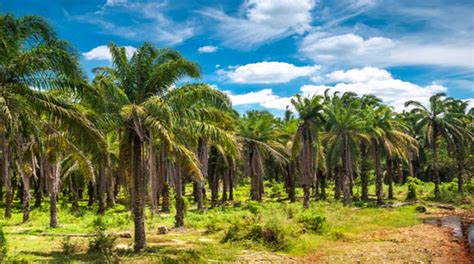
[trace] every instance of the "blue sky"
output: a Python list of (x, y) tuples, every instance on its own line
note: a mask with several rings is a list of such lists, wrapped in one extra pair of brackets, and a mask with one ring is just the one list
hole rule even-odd
[(438, 92), (446, 92), (451, 96), (466, 99), (474, 98), (474, 2), (455, 0), (406, 1), (392, 0), (245, 0), (219, 1), (201, 0), (197, 1), (125, 0), (17, 0), (0, 2), (0, 12), (12, 12), (17, 15), (37, 14), (46, 17), (58, 32), (59, 36), (72, 42), (81, 55), (82, 65), (91, 78), (91, 68), (110, 63), (108, 53), (104, 46), (111, 42), (127, 47), (130, 54), (146, 40), (162, 47), (171, 46), (202, 66), (203, 76), (199, 81), (208, 83), (229, 94), (239, 112), (251, 109), (267, 109), (276, 114), (281, 113), (289, 103), (291, 96), (297, 93), (308, 95), (320, 93), (327, 89), (375, 94), (400, 111), (405, 100), (426, 101), (429, 96)]

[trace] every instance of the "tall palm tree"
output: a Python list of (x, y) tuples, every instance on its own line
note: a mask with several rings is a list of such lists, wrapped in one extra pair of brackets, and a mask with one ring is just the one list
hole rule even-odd
[(379, 106), (369, 111), (366, 117), (368, 122), (367, 125), (368, 133), (371, 137), (371, 142), (375, 164), (376, 184), (376, 190), (377, 202), (379, 205), (383, 204), (383, 179), (381, 163), (384, 152), (387, 158), (386, 162), (387, 166), (387, 173), (389, 176), (389, 198), (393, 198), (392, 178), (391, 177), (392, 170), (390, 164), (391, 160), (395, 158), (395, 157), (407, 160), (410, 152), (416, 150), (416, 140), (406, 133), (405, 132), (407, 129), (403, 123), (396, 116), (389, 106)]
[(293, 141), (293, 147), (297, 149), (293, 152), (297, 152), (296, 160), (300, 176), (300, 184), (302, 185), (304, 192), (304, 197), (303, 206), (308, 209), (309, 205), (310, 187), (314, 185), (315, 179), (316, 153), (317, 152), (315, 144), (318, 137), (318, 132), (323, 125), (324, 120), (323, 113), (323, 96), (315, 95), (309, 98), (303, 97), (298, 94), (291, 102), (298, 113), (300, 121), (297, 132)]
[(264, 172), (263, 161), (265, 157), (271, 156), (279, 162), (284, 162), (286, 161), (285, 157), (281, 154), (283, 151), (283, 146), (277, 141), (277, 129), (278, 123), (274, 116), (268, 112), (264, 111), (250, 111), (243, 115), (238, 124), (238, 138), (241, 142), (243, 149), (244, 160), (247, 172), (251, 180), (251, 199), (257, 201), (261, 201), (264, 192), (263, 185), (263, 174)]
[[(146, 174), (153, 170), (163, 172), (161, 176), (178, 177), (169, 181), (175, 183), (176, 199), (177, 205), (181, 208), (184, 203), (180, 194), (180, 176), (184, 173), (192, 174), (199, 179), (203, 178), (198, 160), (189, 145), (189, 135), (206, 135), (210, 140), (219, 141), (229, 141), (233, 140), (219, 126), (215, 125), (221, 116), (220, 109), (210, 107), (206, 104), (197, 104), (186, 108), (194, 102), (215, 102), (215, 105), (230, 105), (229, 99), (222, 93), (206, 85), (194, 84), (173, 88), (182, 77), (200, 77), (200, 68), (196, 63), (189, 61), (176, 51), (171, 49), (159, 49), (148, 43), (144, 43), (128, 60), (125, 49), (112, 44), (109, 45), (113, 63), (112, 67), (103, 67), (95, 69), (97, 82), (101, 82), (120, 100), (114, 108), (120, 111), (111, 111), (109, 119), (115, 121), (120, 132), (120, 155), (130, 161), (122, 164), (124, 170), (131, 180), (132, 206), (135, 228), (135, 251), (141, 251), (146, 245), (144, 222), (144, 210), (146, 182)], [(145, 146), (159, 146), (156, 155), (159, 159), (154, 166), (151, 158), (155, 157), (154, 148)], [(182, 213), (178, 210), (176, 219), (177, 225), (182, 224)], [(146, 161), (151, 169), (147, 171)]]
[(413, 117), (416, 121), (415, 128), (424, 138), (431, 148), (433, 156), (432, 159), (433, 180), (435, 184), (435, 198), (440, 199), (440, 192), (439, 187), (440, 183), (438, 157), (438, 141), (441, 137), (448, 142), (452, 142), (453, 137), (459, 137), (466, 132), (463, 120), (456, 114), (450, 114), (450, 108), (452, 104), (452, 98), (447, 98), (445, 93), (439, 93), (430, 97), (428, 106), (416, 101), (409, 101), (405, 103), (405, 107), (414, 107), (411, 111)]
[[(55, 33), (44, 19), (37, 16), (25, 16), (17, 19), (12, 15), (8, 14), (0, 16), (0, 72), (0, 129), (3, 158), (3, 175), (6, 187), (6, 204), (5, 217), (11, 217), (11, 181), (10, 172), (13, 164), (9, 161), (15, 153), (13, 135), (22, 134), (26, 135), (42, 133), (43, 122), (48, 122), (67, 131), (75, 139), (75, 143), (88, 150), (100, 152), (103, 148), (103, 142), (100, 134), (78, 109), (72, 104), (54, 93), (55, 90), (71, 91), (77, 96), (84, 90), (86, 84), (75, 53), (67, 42), (58, 39)], [(24, 176), (25, 181), (30, 179)]]
[(353, 176), (353, 169), (354, 157), (358, 152), (358, 148), (362, 141), (368, 141), (368, 137), (366, 133), (366, 123), (361, 114), (360, 103), (353, 93), (345, 93), (340, 97), (336, 92), (332, 98), (331, 103), (326, 105), (325, 110), (327, 128), (324, 136), (324, 140), (328, 146), (327, 150), (328, 160), (333, 164), (337, 164), (340, 159), (342, 161), (343, 169), (342, 187), (343, 191), (343, 203), (347, 206), (351, 205), (351, 184)]

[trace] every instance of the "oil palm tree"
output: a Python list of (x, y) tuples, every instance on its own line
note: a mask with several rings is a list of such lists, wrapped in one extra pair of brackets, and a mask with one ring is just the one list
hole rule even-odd
[(293, 140), (293, 147), (296, 148), (294, 152), (296, 152), (297, 167), (299, 172), (300, 179), (299, 179), (304, 191), (304, 197), (303, 206), (308, 209), (309, 205), (310, 187), (314, 185), (315, 181), (316, 154), (317, 152), (316, 148), (321, 146), (319, 143), (317, 147), (315, 144), (318, 139), (318, 131), (322, 128), (324, 120), (323, 113), (323, 96), (315, 95), (309, 98), (303, 97), (298, 94), (291, 102), (298, 113), (300, 121), (297, 132)]
[(330, 103), (326, 105), (324, 112), (326, 117), (326, 132), (324, 135), (324, 140), (327, 145), (327, 151), (328, 161), (333, 164), (337, 164), (341, 160), (343, 167), (343, 176), (342, 180), (343, 200), (344, 205), (351, 206), (351, 184), (353, 176), (353, 170), (354, 156), (358, 154), (358, 149), (362, 141), (368, 141), (368, 137), (366, 131), (366, 123), (361, 113), (360, 102), (354, 94), (350, 93), (345, 93), (340, 97), (336, 92), (332, 98)]
[[(377, 202), (379, 205), (383, 204), (383, 189), (382, 158), (384, 153), (387, 158), (387, 172), (390, 176), (392, 172), (389, 164), (393, 158), (399, 158), (407, 160), (409, 153), (416, 150), (416, 140), (406, 133), (407, 129), (401, 120), (397, 118), (395, 114), (390, 107), (384, 106), (378, 106), (368, 112), (366, 116), (368, 133), (370, 136), (375, 166), (376, 182), (376, 190)], [(389, 198), (393, 198), (392, 180), (390, 177), (389, 182)]]
[(242, 153), (243, 153), (246, 171), (251, 179), (251, 199), (257, 201), (261, 201), (264, 192), (263, 185), (263, 176), (264, 170), (263, 161), (265, 157), (271, 156), (277, 161), (281, 163), (286, 162), (286, 158), (282, 155), (283, 151), (283, 146), (277, 141), (277, 131), (278, 123), (274, 116), (268, 112), (264, 111), (258, 111), (254, 110), (246, 113), (240, 118), (237, 130), (238, 139), (242, 145)]
[(406, 107), (410, 106), (414, 108), (411, 111), (415, 120), (415, 129), (421, 134), (428, 144), (430, 146), (433, 156), (431, 161), (432, 165), (433, 174), (432, 178), (435, 184), (435, 189), (434, 191), (436, 200), (440, 198), (440, 192), (439, 188), (440, 182), (438, 158), (438, 141), (441, 137), (448, 142), (452, 142), (453, 138), (457, 137), (459, 138), (467, 132), (464, 122), (459, 115), (450, 113), (452, 102), (452, 98), (447, 98), (445, 93), (439, 93), (430, 97), (429, 102), (426, 106), (419, 102), (415, 101), (409, 101), (405, 103)]
[(13, 15), (7, 14), (0, 16), (0, 69), (1, 73), (0, 78), (0, 128), (3, 158), (3, 175), (6, 187), (6, 205), (5, 216), (10, 218), (11, 210), (11, 179), (10, 174), (13, 164), (9, 161), (16, 152), (13, 148), (15, 145), (11, 135), (37, 133), (41, 132), (41, 122), (47, 121), (52, 123), (56, 126), (68, 131), (68, 134), (75, 138), (75, 142), (88, 151), (95, 151), (100, 152), (103, 148), (103, 142), (100, 134), (78, 109), (71, 103), (56, 95), (53, 91), (57, 90), (72, 91), (77, 97), (86, 86), (76, 55), (68, 43), (57, 38), (55, 33), (44, 19), (36, 16), (25, 16), (17, 19)]
[[(153, 170), (160, 172), (174, 172), (166, 175), (178, 177), (185, 173), (194, 175), (198, 179), (202, 178), (199, 162), (191, 148), (189, 135), (204, 135), (214, 141), (231, 141), (230, 135), (226, 133), (216, 124), (222, 115), (219, 109), (210, 107), (203, 103), (187, 107), (194, 102), (213, 102), (217, 105), (221, 104), (230, 106), (230, 101), (224, 94), (206, 85), (194, 84), (173, 88), (178, 81), (184, 77), (200, 77), (200, 68), (196, 63), (189, 61), (176, 51), (171, 49), (159, 49), (148, 43), (144, 43), (129, 60), (124, 49), (113, 44), (109, 45), (113, 63), (112, 67), (103, 67), (95, 69), (97, 82), (102, 82), (116, 98), (120, 98), (113, 110), (105, 118), (115, 123), (120, 133), (120, 155), (130, 161), (123, 162), (122, 166), (131, 183), (131, 197), (135, 228), (135, 251), (141, 251), (146, 245), (144, 222), (144, 214), (145, 192), (147, 184), (146, 174)], [(175, 186), (178, 207), (183, 204), (179, 186)], [(182, 223), (181, 212), (177, 212), (177, 225)], [(167, 179), (176, 183), (181, 184), (180, 179)], [(153, 157), (159, 157), (157, 164), (153, 164)], [(155, 156), (153, 146), (158, 146)], [(144, 163), (148, 163), (149, 171)], [(158, 167), (165, 169), (159, 171)]]

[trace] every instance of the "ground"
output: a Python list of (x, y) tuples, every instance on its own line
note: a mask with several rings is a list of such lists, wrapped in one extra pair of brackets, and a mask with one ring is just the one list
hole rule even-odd
[[(406, 192), (401, 186), (395, 190), (398, 201), (390, 201), (396, 205), (383, 208), (375, 207), (374, 202), (364, 203), (355, 201), (353, 207), (344, 207), (337, 201), (313, 201), (309, 209), (303, 210), (300, 201), (292, 205), (285, 199), (280, 187), (268, 186), (265, 201), (260, 204), (247, 200), (248, 187), (244, 186), (236, 190), (236, 201), (227, 203), (202, 213), (194, 211), (191, 196), (187, 195), (187, 210), (185, 228), (173, 229), (173, 213), (152, 216), (147, 209), (146, 224), (148, 249), (139, 255), (132, 252), (132, 238), (117, 238), (115, 257), (125, 263), (218, 263), (226, 262), (249, 263), (402, 263), (410, 262), (431, 263), (472, 263), (474, 259), (468, 255), (465, 242), (455, 238), (450, 229), (424, 224), (422, 219), (451, 214), (464, 214), (466, 219), (474, 217), (471, 199), (463, 205), (457, 205), (456, 210), (439, 209), (433, 201), (420, 200), (417, 204), (405, 204), (401, 202)], [(67, 257), (64, 253), (64, 235), (92, 234), (96, 208), (88, 208), (83, 200), (81, 212), (71, 213), (67, 200), (63, 202), (59, 212), (59, 228), (53, 229), (48, 227), (48, 208), (34, 209), (31, 214), (32, 220), (25, 224), (21, 224), (21, 206), (17, 203), (12, 220), (1, 221), (8, 243), (8, 261), (81, 262), (102, 261), (101, 256), (87, 253), (89, 237), (72, 236), (70, 242), (75, 245), (75, 252)], [(103, 219), (109, 233), (130, 232), (134, 229), (131, 214), (122, 204), (108, 210)], [(322, 216), (324, 221), (315, 229), (310, 228), (316, 223), (309, 216)], [(169, 234), (161, 235), (157, 233), (157, 226), (166, 226), (170, 228)], [(424, 213), (418, 212), (417, 207), (421, 204), (429, 210)]]

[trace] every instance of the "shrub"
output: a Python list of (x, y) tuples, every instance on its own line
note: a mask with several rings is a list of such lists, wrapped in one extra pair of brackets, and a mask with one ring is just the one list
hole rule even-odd
[(249, 201), (248, 205), (247, 206), (248, 210), (253, 214), (255, 214), (255, 215), (260, 213), (262, 209), (262, 207), (258, 202), (254, 201)]
[(0, 264), (5, 257), (6, 259), (7, 251), (7, 241), (3, 231), (3, 228), (0, 224)]
[(102, 257), (103, 257), (105, 261), (110, 262), (114, 259), (114, 254), (113, 250), (115, 245), (116, 240), (116, 236), (106, 234), (106, 228), (102, 218), (98, 216), (93, 223), (94, 231), (94, 236), (89, 240), (89, 244), (88, 253), (98, 253)]
[(407, 181), (408, 191), (406, 199), (407, 201), (416, 200), (417, 198), (418, 187), (423, 184), (423, 182), (417, 178), (413, 177), (408, 177)]
[(440, 196), (441, 200), (448, 202), (452, 202), (456, 201), (458, 195), (457, 190), (458, 188), (458, 184), (457, 179), (454, 179), (454, 180), (448, 183), (442, 183), (440, 186)]
[(276, 197), (280, 197), (283, 192), (284, 192), (284, 188), (282, 184), (278, 183), (273, 183), (273, 184), (270, 190), (270, 197), (274, 198)]
[(78, 246), (77, 243), (73, 242), (69, 236), (65, 236), (61, 242), (62, 249), (64, 254), (67, 256), (69, 256), (73, 254), (77, 251)]
[(315, 233), (321, 233), (324, 225), (326, 221), (325, 217), (313, 214), (307, 211), (308, 212), (301, 213), (297, 218), (297, 222), (303, 225), (306, 229), (311, 231)]
[(206, 232), (207, 234), (211, 234), (216, 233), (222, 230), (223, 230), (223, 228), (221, 224), (215, 221), (213, 221), (205, 224)]

